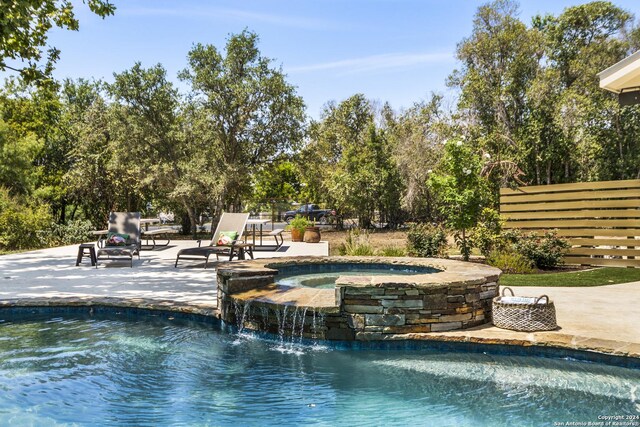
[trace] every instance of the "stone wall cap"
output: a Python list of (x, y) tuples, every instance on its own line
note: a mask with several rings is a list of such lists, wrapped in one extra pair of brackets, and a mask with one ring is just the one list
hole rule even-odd
[(224, 277), (244, 276), (264, 274), (265, 275), (277, 273), (279, 267), (287, 267), (311, 264), (381, 264), (393, 266), (424, 267), (434, 268), (441, 271), (427, 274), (372, 276), (363, 275), (357, 276), (342, 276), (336, 282), (336, 286), (363, 287), (372, 287), (401, 286), (421, 288), (428, 288), (440, 286), (444, 284), (459, 286), (469, 286), (491, 282), (495, 282), (501, 274), (501, 270), (487, 265), (440, 258), (389, 257), (367, 256), (304, 256), (300, 257), (271, 258), (243, 261), (228, 262), (221, 264), (218, 268), (218, 273)]

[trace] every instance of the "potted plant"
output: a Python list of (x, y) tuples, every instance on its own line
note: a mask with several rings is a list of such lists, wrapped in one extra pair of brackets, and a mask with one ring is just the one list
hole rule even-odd
[(306, 228), (311, 225), (310, 221), (307, 218), (300, 215), (296, 215), (294, 219), (292, 219), (289, 225), (289, 228), (291, 232), (291, 240), (294, 242), (302, 242), (305, 232)]
[(305, 229), (303, 239), (305, 243), (319, 243), (321, 239), (321, 235), (319, 227), (315, 225), (315, 221), (306, 226)]

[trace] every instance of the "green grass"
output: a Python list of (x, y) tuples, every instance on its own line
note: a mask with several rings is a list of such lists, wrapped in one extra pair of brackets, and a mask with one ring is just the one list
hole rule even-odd
[(505, 286), (532, 286), (555, 287), (582, 287), (599, 286), (630, 282), (640, 281), (640, 268), (626, 268), (606, 267), (592, 270), (569, 272), (534, 274), (505, 274), (500, 277), (500, 285)]

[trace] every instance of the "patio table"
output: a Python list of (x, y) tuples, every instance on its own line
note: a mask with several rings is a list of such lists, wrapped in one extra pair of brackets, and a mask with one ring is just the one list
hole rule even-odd
[(140, 219), (140, 224), (145, 226), (145, 231), (148, 231), (149, 229), (149, 224), (161, 223), (159, 222), (161, 222), (159, 218), (144, 218)]
[[(267, 219), (248, 219), (246, 223), (248, 227), (251, 226), (252, 234), (252, 239), (254, 247), (257, 246), (263, 246), (263, 229), (264, 225), (270, 221)], [(256, 238), (257, 226), (259, 226), (259, 233), (260, 231), (259, 240), (259, 245), (256, 245)]]

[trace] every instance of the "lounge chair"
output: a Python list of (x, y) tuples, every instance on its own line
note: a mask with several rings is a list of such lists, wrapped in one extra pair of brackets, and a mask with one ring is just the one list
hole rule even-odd
[(249, 213), (223, 213), (208, 245), (201, 247), (201, 240), (198, 240), (198, 247), (182, 249), (178, 252), (174, 267), (177, 267), (179, 260), (184, 259), (199, 260), (205, 258), (205, 268), (208, 268), (209, 257), (215, 254), (217, 259), (221, 255), (228, 255), (230, 262), (235, 255), (242, 259), (246, 248), (248, 248), (252, 258), (251, 246), (245, 243), (242, 239)]
[(98, 260), (104, 257), (114, 260), (126, 259), (130, 260), (130, 266), (133, 267), (133, 258), (136, 254), (140, 258), (141, 239), (140, 216), (140, 212), (110, 212), (109, 223), (107, 238), (104, 243), (104, 246), (98, 250), (97, 255)]

